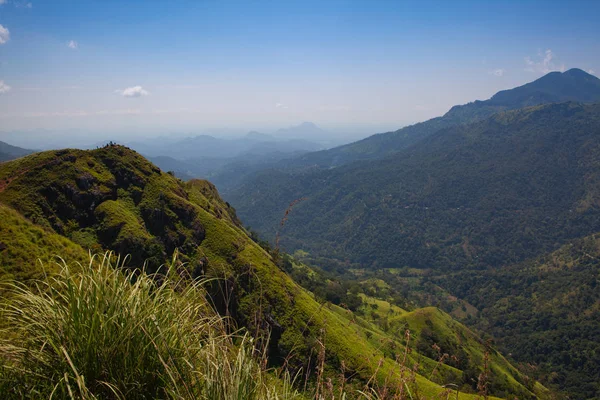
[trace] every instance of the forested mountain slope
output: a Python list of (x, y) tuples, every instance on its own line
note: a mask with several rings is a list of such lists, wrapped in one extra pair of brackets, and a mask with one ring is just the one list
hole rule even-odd
[(447, 276), (438, 277), (433, 280), (449, 290), (454, 294), (464, 298), (481, 310), (481, 319), (476, 322), (477, 327), (492, 334), (501, 348), (517, 360), (524, 362), (532, 362), (538, 367), (534, 374), (547, 376), (548, 384), (560, 386), (574, 398), (600, 398), (600, 289), (600, 240), (597, 234), (570, 242), (558, 250), (537, 259), (495, 270), (475, 272), (460, 272)]
[(377, 134), (356, 142), (331, 149), (307, 154), (291, 160), (286, 160), (279, 165), (283, 168), (303, 168), (316, 166), (326, 168), (342, 165), (353, 161), (379, 159), (407, 148), (442, 129), (457, 125), (481, 120), (501, 111), (517, 109), (535, 105), (571, 101), (590, 103), (600, 101), (600, 79), (581, 70), (574, 68), (563, 73), (559, 72), (552, 72), (534, 81), (519, 87), (499, 92), (487, 100), (474, 102), (463, 105), (455, 106), (443, 116), (402, 128), (397, 131)]
[[(598, 252), (596, 238), (579, 239), (598, 232), (600, 189), (600, 104), (559, 103), (499, 113), (483, 121), (442, 130), (403, 152), (383, 160), (356, 163), (331, 170), (292, 175), (281, 172), (263, 175), (241, 198), (231, 198), (245, 222), (272, 238), (279, 228), (282, 245), (289, 250), (302, 249), (309, 252), (308, 258), (323, 263), (327, 259), (338, 268), (389, 268), (418, 269), (447, 293), (467, 301), (479, 310), (481, 319), (471, 319), (470, 323), (498, 338), (503, 350), (522, 362), (534, 362), (538, 373), (576, 398), (592, 398), (597, 395), (597, 314)], [(291, 199), (306, 198), (293, 208), (284, 227), (278, 226), (278, 219)], [(549, 253), (540, 261), (523, 261)]]
[(280, 234), (283, 246), (289, 250), (303, 249), (316, 257), (328, 257), (371, 268), (404, 266), (447, 270), (489, 266), (499, 267), (556, 249), (559, 244), (595, 232), (600, 222), (599, 202), (600, 198), (600, 104), (560, 103), (500, 113), (483, 121), (442, 130), (403, 152), (380, 161), (358, 162), (331, 170), (292, 174), (266, 172), (228, 197), (245, 223), (270, 238), (274, 237), (280, 219), (289, 203), (295, 199), (307, 198), (295, 206)]
[[(398, 354), (406, 345), (403, 333), (386, 332), (337, 306), (320, 304), (311, 293), (295, 284), (279, 267), (275, 259), (247, 236), (232, 209), (223, 201), (210, 183), (196, 180), (185, 183), (155, 167), (138, 154), (122, 146), (108, 146), (93, 151), (67, 150), (39, 153), (0, 165), (0, 242), (0, 265), (3, 281), (14, 279), (27, 281), (44, 273), (34, 260), (40, 256), (46, 262), (53, 253), (58, 252), (70, 261), (80, 261), (87, 249), (102, 251), (106, 249), (131, 254), (130, 267), (140, 267), (145, 261), (147, 272), (155, 271), (178, 248), (181, 262), (176, 272), (183, 278), (217, 277), (210, 287), (216, 310), (234, 320), (238, 327), (247, 329), (251, 333), (270, 332), (268, 351), (271, 363), (315, 372), (319, 358), (325, 363), (324, 374), (338, 384), (342, 362), (348, 391), (363, 387), (372, 375), (371, 383), (398, 385), (405, 382), (398, 373)], [(518, 371), (494, 349), (442, 312), (429, 310), (421, 314), (407, 315), (407, 323), (416, 318), (420, 324), (435, 316), (431, 323), (444, 351), (452, 351), (453, 335), (458, 335), (470, 355), (455, 363), (439, 363), (416, 350), (408, 355), (405, 368), (414, 368), (417, 373), (408, 384), (421, 395), (430, 398), (444, 391), (440, 384), (458, 383), (463, 391), (476, 393), (478, 381), (473, 379), (485, 368), (484, 354), (490, 359), (489, 393), (503, 397), (533, 398), (547, 395), (547, 390)], [(419, 340), (427, 346), (435, 343), (428, 337)], [(462, 394), (461, 398), (473, 398), (475, 395)], [(415, 338), (420, 338), (419, 329), (415, 328)]]
[(33, 151), (15, 146), (13, 146), (7, 143), (0, 141), (0, 162), (10, 160), (27, 155), (33, 153)]

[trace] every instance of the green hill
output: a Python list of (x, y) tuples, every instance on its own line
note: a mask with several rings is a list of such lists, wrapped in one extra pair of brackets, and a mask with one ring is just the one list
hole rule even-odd
[(43, 275), (43, 265), (54, 267), (53, 261), (58, 261), (56, 255), (72, 261), (85, 262), (88, 258), (88, 253), (80, 246), (48, 229), (43, 228), (32, 223), (14, 210), (0, 203), (0, 281), (9, 281), (13, 280), (22, 281), (39, 278)]
[[(312, 294), (294, 283), (278, 266), (269, 254), (249, 238), (229, 205), (221, 200), (213, 186), (204, 180), (185, 183), (155, 167), (135, 152), (120, 146), (109, 146), (92, 151), (66, 150), (38, 153), (0, 165), (0, 213), (0, 240), (3, 244), (0, 253), (3, 280), (18, 279), (27, 282), (41, 274), (41, 268), (34, 259), (48, 260), (55, 253), (70, 261), (82, 261), (88, 248), (98, 252), (108, 249), (132, 254), (127, 266), (138, 267), (145, 261), (149, 273), (168, 260), (176, 247), (181, 253), (180, 260), (185, 262), (175, 272), (187, 280), (199, 276), (217, 278), (209, 288), (216, 308), (223, 316), (231, 316), (237, 326), (259, 336), (261, 332), (271, 332), (268, 347), (269, 361), (273, 366), (286, 365), (293, 370), (302, 367), (313, 373), (324, 350), (325, 374), (337, 387), (343, 365), (345, 384), (349, 393), (362, 388), (367, 382), (378, 387), (407, 384), (419, 395), (429, 398), (445, 391), (441, 384), (463, 382), (464, 370), (446, 363), (436, 366), (437, 362), (415, 350), (402, 367), (396, 362), (403, 344), (403, 333), (387, 332), (341, 308), (317, 302)], [(547, 395), (542, 386), (532, 386), (529, 380), (503, 359), (498, 358), (490, 380), (503, 383), (489, 388), (489, 394), (523, 398)], [(440, 340), (466, 329), (445, 314), (436, 311), (440, 316), (435, 329)], [(463, 359), (464, 366), (471, 371), (483, 370), (480, 356)], [(477, 350), (479, 356), (489, 349), (473, 335), (464, 344)], [(464, 380), (463, 390), (475, 393), (472, 381)], [(417, 371), (402, 377), (398, 372), (401, 367)], [(475, 398), (474, 394), (462, 394), (460, 398)], [(311, 377), (309, 387), (316, 383)]]

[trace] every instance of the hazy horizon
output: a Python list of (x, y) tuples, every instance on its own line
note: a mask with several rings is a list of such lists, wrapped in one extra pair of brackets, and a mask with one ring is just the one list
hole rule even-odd
[(214, 127), (184, 130), (155, 128), (146, 128), (131, 126), (125, 126), (111, 130), (99, 130), (78, 128), (56, 129), (46, 129), (42, 128), (23, 130), (0, 130), (0, 141), (4, 141), (12, 145), (39, 150), (54, 149), (62, 147), (87, 147), (110, 141), (125, 144), (136, 142), (147, 139), (158, 140), (168, 138), (171, 142), (204, 135), (231, 140), (242, 138), (252, 132), (256, 132), (271, 136), (276, 139), (304, 139), (322, 144), (326, 148), (356, 141), (374, 134), (396, 130), (403, 126), (377, 124), (342, 127), (314, 124), (325, 132), (326, 136), (318, 138), (312, 137), (284, 137), (277, 131), (298, 127), (305, 123), (314, 123), (310, 121), (302, 121), (297, 124), (277, 127), (267, 126), (243, 128)]
[(595, 75), (600, 68), (600, 50), (597, 41), (598, 26), (589, 16), (600, 11), (600, 4), (580, 3), (473, 4), (469, 2), (383, 2), (355, 1), (262, 3), (240, 2), (145, 1), (143, 7), (134, 2), (4, 0), (0, 2), (0, 139), (17, 137), (18, 146), (42, 139), (33, 133), (48, 130), (54, 141), (92, 142), (115, 136), (120, 140), (171, 135), (182, 137), (201, 134), (232, 137), (254, 130), (266, 133), (309, 121), (328, 131), (335, 140), (348, 142), (376, 133), (388, 131), (444, 114), (451, 106), (489, 97), (494, 93), (530, 82), (549, 72), (577, 67)]

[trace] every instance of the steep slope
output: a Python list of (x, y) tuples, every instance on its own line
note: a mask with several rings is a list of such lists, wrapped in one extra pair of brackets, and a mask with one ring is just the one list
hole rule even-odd
[[(40, 226), (50, 228), (85, 247), (97, 250), (104, 248), (131, 254), (132, 262), (139, 265), (146, 260), (150, 269), (158, 268), (177, 247), (192, 252), (204, 238), (204, 230), (199, 221), (197, 210), (186, 201), (187, 195), (175, 178), (165, 174), (132, 151), (119, 147), (107, 147), (91, 152), (76, 150), (65, 150), (39, 153), (3, 164), (0, 170), (0, 182), (5, 181), (0, 196), (0, 201), (20, 211), (24, 216)], [(227, 210), (219, 210), (227, 218)]]
[(487, 101), (477, 101), (464, 105), (454, 107), (444, 116), (465, 123), (475, 121), (500, 111), (509, 110), (533, 106), (541, 104), (555, 103), (571, 101), (587, 103), (600, 102), (600, 79), (581, 70), (574, 68), (563, 73), (559, 72), (551, 72), (535, 81), (513, 89), (498, 92)]
[(476, 101), (465, 105), (455, 106), (443, 116), (402, 128), (397, 131), (377, 134), (353, 143), (314, 153), (309, 153), (295, 159), (282, 162), (279, 168), (304, 168), (317, 166), (327, 168), (343, 165), (354, 161), (379, 159), (407, 148), (442, 129), (465, 123), (469, 123), (481, 120), (501, 111), (517, 109), (535, 105), (571, 101), (588, 103), (600, 101), (600, 79), (579, 69), (572, 69), (563, 73), (557, 72), (552, 72), (532, 82), (516, 88), (499, 92), (489, 99), (484, 101)]
[(71, 261), (84, 262), (89, 258), (86, 250), (66, 238), (51, 231), (35, 225), (14, 210), (0, 203), (0, 281), (8, 281), (13, 280), (24, 281), (36, 278), (40, 278), (43, 272), (42, 264), (51, 270), (55, 268), (55, 263), (61, 261), (55, 256), (59, 255)]
[(398, 155), (379, 161), (356, 163), (329, 171), (293, 174), (277, 173), (264, 174), (229, 197), (244, 221), (254, 229), (272, 239), (286, 207), (292, 200), (305, 197), (294, 209), (281, 233), (281, 242), (289, 251), (303, 249), (315, 256), (334, 258), (372, 268), (409, 266), (419, 268), (456, 269), (468, 267), (500, 266), (554, 250), (558, 243), (593, 233), (600, 222), (599, 198), (600, 105), (561, 103), (502, 113), (481, 122), (443, 130)]
[[(351, 386), (361, 387), (373, 374), (376, 381), (397, 385), (404, 382), (398, 371), (393, 349), (402, 347), (402, 337), (386, 333), (367, 323), (358, 325), (353, 314), (338, 307), (319, 304), (312, 294), (301, 288), (280, 270), (270, 255), (249, 238), (230, 207), (223, 201), (210, 183), (196, 180), (185, 183), (159, 170), (136, 153), (122, 146), (109, 146), (92, 151), (67, 150), (41, 153), (0, 165), (0, 196), (3, 230), (18, 227), (24, 231), (29, 259), (13, 258), (13, 249), (22, 249), (18, 240), (9, 242), (2, 254), (1, 269), (19, 279), (32, 277), (25, 271), (34, 256), (66, 251), (66, 257), (77, 260), (84, 254), (77, 242), (85, 248), (117, 250), (132, 254), (131, 267), (149, 259), (149, 267), (166, 260), (172, 248), (180, 249), (184, 263), (177, 272), (184, 277), (205, 276), (218, 278), (212, 288), (216, 308), (224, 315), (231, 316), (238, 325), (252, 332), (270, 331), (269, 355), (274, 366), (286, 362), (287, 366), (314, 368), (321, 351), (320, 343), (325, 341), (326, 375), (337, 380), (342, 362)], [(462, 379), (462, 370), (444, 364), (436, 369), (444, 373), (432, 377), (437, 362), (415, 352), (406, 368), (416, 367), (419, 372), (409, 384), (422, 395), (431, 397), (444, 391), (440, 384), (447, 383), (443, 378)], [(505, 383), (491, 393), (529, 398), (546, 394), (544, 388), (528, 386), (528, 379), (504, 361), (499, 361), (498, 377)], [(473, 369), (481, 369), (480, 358), (474, 358), (467, 363)], [(482, 342), (474, 338), (470, 343), (483, 352)], [(4, 242), (17, 234), (3, 234), (0, 239)], [(440, 331), (441, 338), (453, 328)], [(472, 398), (476, 396), (464, 394), (460, 398)], [(468, 384), (464, 390), (475, 391)], [(14, 273), (15, 267), (22, 269), (18, 274)], [(59, 238), (58, 233), (71, 239)], [(21, 214), (9, 209), (9, 205)]]
[(33, 153), (34, 151), (10, 145), (10, 144), (0, 141), (0, 162), (5, 161), (11, 160), (17, 158)]

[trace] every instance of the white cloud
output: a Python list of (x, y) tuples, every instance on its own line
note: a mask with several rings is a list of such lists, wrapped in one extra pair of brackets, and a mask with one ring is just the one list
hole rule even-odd
[(26, 8), (31, 9), (33, 6), (31, 2), (23, 1), (16, 1), (15, 0), (14, 5), (16, 8)]
[(593, 69), (589, 69), (588, 72), (590, 74), (595, 74), (595, 71)]
[(3, 80), (0, 80), (0, 94), (6, 93), (11, 90), (11, 87), (6, 84), (5, 84)]
[(9, 30), (2, 25), (0, 23), (0, 45), (3, 44), (5, 44), (10, 38), (10, 34)]
[(149, 92), (144, 89), (140, 86), (133, 86), (135, 87), (131, 87), (121, 90), (120, 90), (115, 91), (125, 97), (133, 98), (145, 96), (150, 94)]
[(504, 69), (497, 69), (489, 71), (489, 74), (499, 77), (502, 77), (504, 75), (505, 71)]
[(543, 53), (538, 51), (537, 57), (537, 61), (532, 60), (529, 56), (524, 58), (526, 66), (525, 71), (546, 74), (553, 71), (559, 71), (564, 72), (566, 69), (564, 64), (556, 64), (553, 60), (555, 59), (555, 55), (549, 48)]
[(275, 106), (276, 108), (283, 109), (288, 109), (288, 106), (281, 103), (276, 103)]
[(77, 49), (78, 47), (78, 43), (76, 41), (72, 40), (71, 40), (67, 43), (67, 47), (71, 48), (72, 49)]

